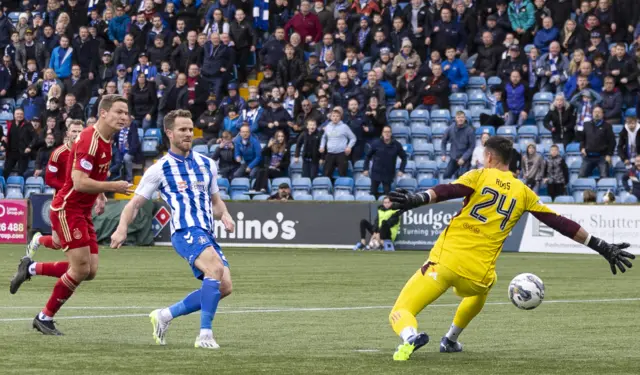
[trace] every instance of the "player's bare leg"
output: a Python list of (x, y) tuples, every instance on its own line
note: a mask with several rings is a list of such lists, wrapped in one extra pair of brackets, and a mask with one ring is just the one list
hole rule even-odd
[(46, 335), (63, 335), (54, 325), (53, 318), (58, 311), (62, 306), (73, 294), (78, 285), (88, 277), (91, 271), (91, 257), (89, 245), (79, 248), (69, 249), (65, 254), (69, 263), (69, 268), (60, 278), (55, 285), (51, 296), (42, 312), (37, 315), (33, 321), (33, 328)]

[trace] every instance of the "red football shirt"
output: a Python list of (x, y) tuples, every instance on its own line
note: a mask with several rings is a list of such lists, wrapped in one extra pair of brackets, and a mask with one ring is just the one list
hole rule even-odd
[(95, 127), (91, 126), (82, 131), (73, 145), (70, 152), (69, 163), (71, 163), (66, 169), (66, 178), (63, 187), (54, 198), (51, 205), (52, 209), (57, 210), (65, 208), (90, 213), (93, 206), (99, 194), (91, 194), (79, 192), (73, 189), (72, 170), (78, 170), (87, 173), (91, 179), (98, 181), (105, 181), (108, 175), (112, 154), (112, 148), (111, 141), (103, 138), (99, 133)]
[(67, 167), (69, 163), (69, 159), (71, 148), (67, 143), (55, 149), (51, 155), (47, 165), (44, 178), (47, 185), (55, 189), (56, 194), (62, 189), (67, 177)]

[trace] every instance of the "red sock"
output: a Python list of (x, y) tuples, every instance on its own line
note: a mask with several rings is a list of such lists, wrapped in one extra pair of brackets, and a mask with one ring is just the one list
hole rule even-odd
[(76, 288), (79, 284), (68, 275), (68, 273), (64, 273), (60, 278), (55, 285), (51, 296), (45, 307), (42, 312), (49, 317), (53, 317), (67, 300), (72, 296)]
[(53, 237), (49, 235), (50, 236), (41, 236), (38, 241), (40, 245), (42, 245), (48, 248), (56, 250), (61, 248), (60, 247), (60, 246), (54, 243), (53, 238)]
[(49, 276), (59, 278), (63, 276), (66, 272), (69, 266), (69, 262), (55, 262), (47, 263), (37, 262), (35, 268), (37, 275)]

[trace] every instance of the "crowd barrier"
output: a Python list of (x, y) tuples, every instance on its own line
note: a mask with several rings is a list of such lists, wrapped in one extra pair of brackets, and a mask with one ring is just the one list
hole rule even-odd
[[(378, 203), (314, 202), (231, 202), (226, 203), (236, 222), (236, 233), (226, 233), (220, 221), (216, 222), (215, 235), (222, 246), (253, 247), (330, 248), (350, 248), (357, 242), (359, 235), (359, 222), (363, 219), (374, 220)], [(557, 212), (578, 222), (590, 233), (611, 242), (629, 242), (633, 253), (640, 254), (640, 211), (637, 206), (621, 205), (552, 205), (548, 206)], [(461, 208), (461, 202), (425, 206), (403, 214), (395, 249), (404, 250), (428, 250)], [(0, 243), (26, 243), (29, 222), (31, 230), (50, 233), (49, 208), (52, 196), (44, 194), (36, 194), (25, 200), (0, 200)], [(527, 214), (513, 229), (504, 244), (504, 251), (563, 253), (593, 253), (588, 249), (559, 234)], [(149, 229), (153, 234), (156, 245), (170, 245), (170, 211), (163, 201), (155, 201), (152, 222)], [(30, 220), (26, 220), (28, 211)]]

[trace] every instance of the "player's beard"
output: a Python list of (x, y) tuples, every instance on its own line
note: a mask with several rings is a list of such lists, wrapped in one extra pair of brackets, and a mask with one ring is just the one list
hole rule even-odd
[(191, 150), (192, 146), (192, 140), (187, 140), (185, 139), (172, 145), (173, 146), (177, 148), (181, 151), (186, 154), (187, 153)]

